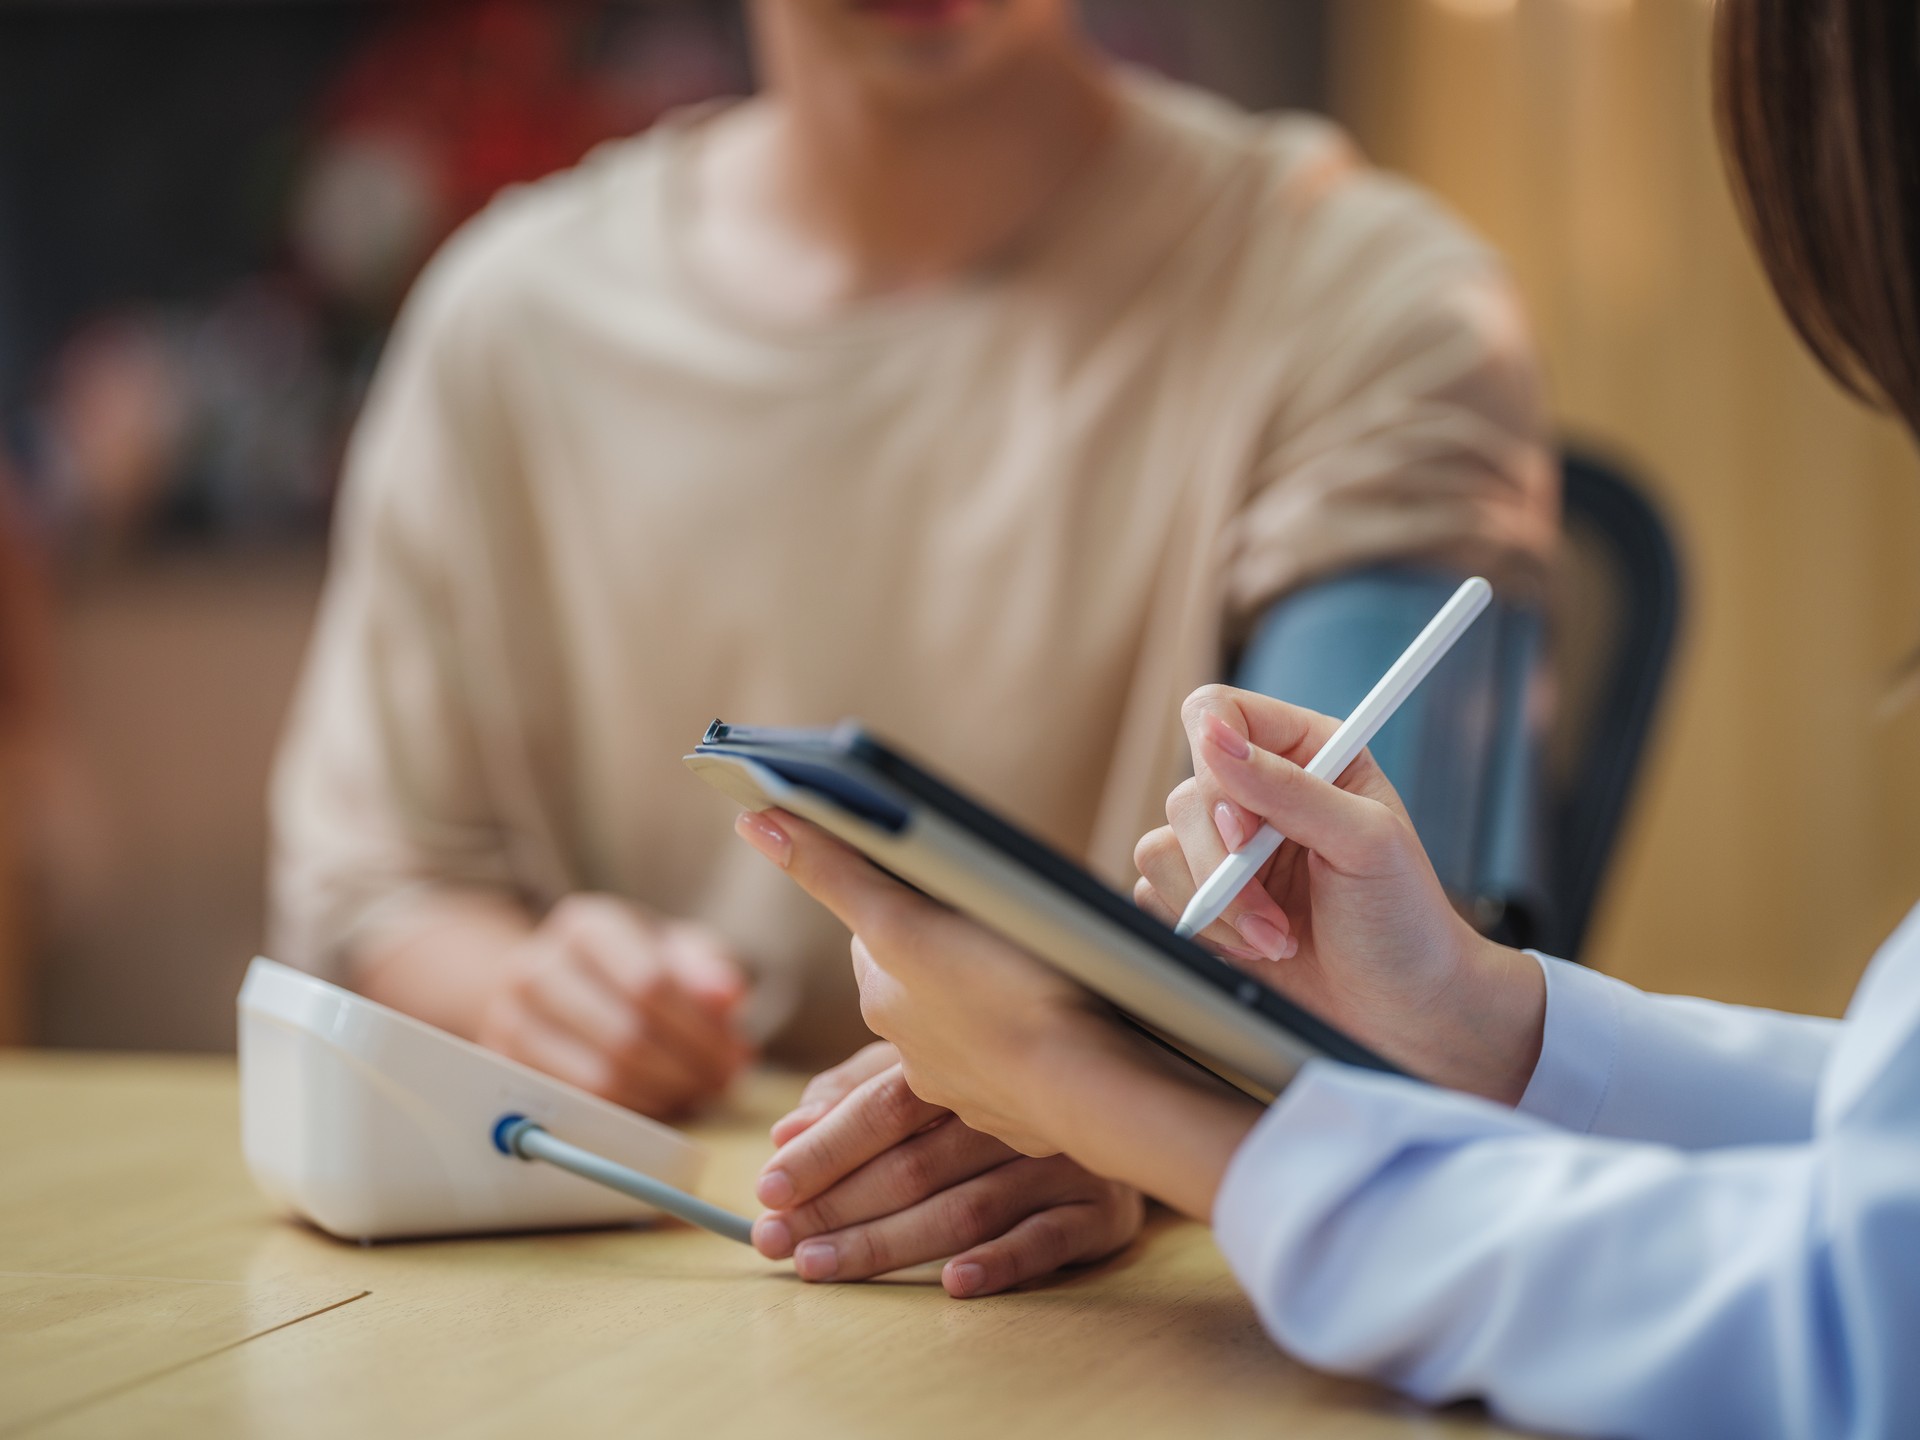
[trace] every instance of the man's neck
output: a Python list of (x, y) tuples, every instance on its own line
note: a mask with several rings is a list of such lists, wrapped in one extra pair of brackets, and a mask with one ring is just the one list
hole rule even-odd
[(1115, 105), (1109, 81), (1085, 55), (1068, 52), (1033, 55), (957, 102), (923, 110), (887, 104), (845, 88), (808, 84), (797, 75), (776, 94), (783, 208), (803, 227), (844, 253), (876, 289), (891, 289), (944, 278), (987, 260), (1019, 235), (1100, 146), (1113, 129)]
[(717, 134), (704, 163), (695, 223), (696, 262), (717, 283), (759, 309), (772, 308), (794, 318), (858, 299), (936, 284), (988, 261), (1025, 233), (1067, 182), (1103, 147), (1116, 128), (1118, 103), (1107, 72), (1087, 52), (1064, 48), (1024, 57), (963, 98), (939, 106), (887, 103), (833, 77), (815, 77), (798, 63), (770, 76), (769, 90)]

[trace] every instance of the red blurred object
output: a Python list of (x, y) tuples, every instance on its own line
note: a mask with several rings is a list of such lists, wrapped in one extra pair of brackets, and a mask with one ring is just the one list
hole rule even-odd
[(445, 209), (435, 242), (479, 209), (504, 185), (530, 180), (573, 164), (593, 145), (654, 118), (616, 114), (603, 89), (583, 77), (583, 56), (601, 7), (586, 0), (428, 0), (399, 9), (342, 73), (323, 102), (319, 127), (330, 138), (402, 135), (433, 156)]

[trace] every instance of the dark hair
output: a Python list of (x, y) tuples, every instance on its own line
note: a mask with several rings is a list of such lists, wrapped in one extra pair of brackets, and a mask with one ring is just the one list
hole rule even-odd
[(1896, 412), (1920, 441), (1920, 4), (1913, 0), (1717, 0), (1716, 72), (1720, 129), (1737, 199), (1773, 287), (1802, 338), (1839, 382), (1862, 399)]

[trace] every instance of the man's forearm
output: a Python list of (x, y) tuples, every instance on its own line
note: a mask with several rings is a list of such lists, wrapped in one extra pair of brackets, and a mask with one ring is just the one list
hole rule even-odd
[(448, 891), (429, 900), (407, 924), (355, 949), (349, 961), (354, 987), (372, 999), (463, 1037), (476, 1039), (485, 1005), (501, 983), (511, 952), (534, 932), (534, 921), (515, 902), (487, 891)]

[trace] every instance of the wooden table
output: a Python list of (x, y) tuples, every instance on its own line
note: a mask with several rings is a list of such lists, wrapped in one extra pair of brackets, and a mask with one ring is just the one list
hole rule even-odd
[[(1498, 1434), (1477, 1412), (1428, 1413), (1367, 1387), (1323, 1377), (1282, 1357), (1265, 1338), (1202, 1227), (1163, 1218), (1120, 1260), (1009, 1296), (958, 1303), (945, 1297), (932, 1271), (860, 1286), (808, 1286), (746, 1249), (683, 1227), (360, 1247), (335, 1242), (279, 1215), (252, 1188), (239, 1157), (234, 1069), (224, 1060), (0, 1054), (0, 1436), (274, 1435), (278, 1437), (685, 1435), (703, 1440), (927, 1435), (1373, 1437)], [(767, 1151), (765, 1124), (796, 1091), (791, 1078), (759, 1077), (730, 1111), (700, 1128), (716, 1152), (706, 1190), (713, 1199), (750, 1210), (750, 1178)]]

